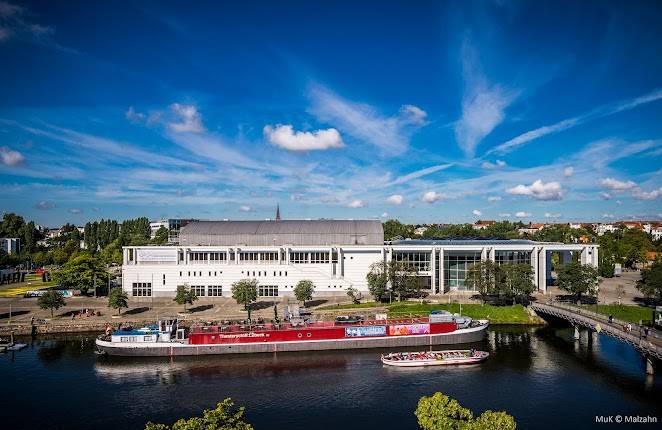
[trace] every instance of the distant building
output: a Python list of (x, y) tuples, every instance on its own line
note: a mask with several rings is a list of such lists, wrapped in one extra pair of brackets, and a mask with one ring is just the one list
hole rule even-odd
[(618, 230), (618, 227), (613, 224), (609, 223), (605, 223), (607, 224), (597, 224), (594, 229), (595, 233), (599, 236), (601, 236), (608, 232), (612, 233)]
[(417, 227), (414, 231), (414, 234), (420, 236), (422, 236), (428, 228), (429, 227), (423, 226), (419, 226), (421, 227)]
[(166, 228), (167, 229), (169, 228), (169, 224), (168, 220), (161, 220), (157, 221), (151, 221), (150, 224), (150, 239), (154, 239), (158, 230), (162, 227)]
[(0, 238), (0, 249), (2, 249), (8, 254), (15, 254), (20, 252), (20, 238)]
[(525, 227), (519, 228), (518, 227), (518, 231), (519, 235), (523, 235), (525, 234), (532, 235), (543, 229), (545, 226), (545, 224), (539, 223), (529, 223), (529, 225)]
[(654, 241), (656, 241), (662, 239), (662, 224), (652, 227), (651, 232), (650, 232)]
[(496, 221), (490, 220), (478, 220), (471, 226), (476, 230), (481, 230), (486, 228), (496, 223)]

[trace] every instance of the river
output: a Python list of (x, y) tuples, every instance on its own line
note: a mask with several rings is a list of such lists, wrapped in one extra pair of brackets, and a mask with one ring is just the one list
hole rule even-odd
[[(448, 369), (434, 368), (410, 369), (386, 368), (379, 362), (380, 350), (341, 351), (169, 359), (100, 357), (94, 354), (94, 337), (87, 335), (54, 336), (30, 341), (29, 347), (19, 352), (0, 354), (0, 404), (2, 408), (1, 427), (8, 429), (142, 429), (147, 420), (171, 424), (177, 418), (195, 415), (226, 397), (246, 406), (249, 419), (257, 429), (361, 429), (418, 429), (414, 412), (419, 397), (441, 391), (477, 413), (487, 409), (509, 411), (522, 429), (603, 428), (610, 425), (595, 423), (595, 415), (650, 415), (662, 422), (662, 372), (654, 378), (646, 377), (643, 358), (632, 347), (605, 336), (595, 336), (590, 345), (585, 332), (580, 342), (573, 341), (571, 329), (508, 326), (491, 328), (486, 341), (471, 346), (491, 352), (489, 360), (478, 366)], [(636, 428), (656, 428), (655, 424), (638, 424)], [(617, 428), (629, 428), (624, 423)]]

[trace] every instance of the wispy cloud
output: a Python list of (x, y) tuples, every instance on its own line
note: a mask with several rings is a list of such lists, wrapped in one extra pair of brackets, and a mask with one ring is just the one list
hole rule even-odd
[(503, 154), (511, 151), (527, 143), (547, 135), (557, 133), (587, 122), (591, 120), (604, 117), (625, 111), (633, 109), (641, 105), (653, 102), (662, 99), (662, 89), (657, 89), (651, 92), (633, 99), (623, 101), (599, 107), (576, 117), (565, 119), (559, 122), (528, 131), (487, 151), (486, 155), (497, 153)]
[(640, 200), (655, 200), (662, 196), (662, 187), (661, 187), (648, 192), (642, 191), (641, 189), (637, 189), (633, 191), (633, 197)]
[(202, 121), (202, 118), (195, 105), (174, 103), (169, 106), (176, 119), (168, 124), (169, 128), (175, 132), (182, 133), (200, 133), (205, 131)]
[(321, 85), (311, 85), (308, 94), (311, 101), (310, 111), (320, 120), (336, 127), (345, 133), (359, 140), (378, 147), (384, 155), (394, 156), (399, 155), (407, 150), (411, 136), (416, 129), (425, 123), (426, 113), (420, 108), (410, 105), (404, 105), (398, 116), (385, 116), (377, 112), (375, 108), (370, 105), (352, 102), (341, 97)]
[(339, 133), (336, 129), (332, 128), (310, 132), (299, 131), (293, 132), (293, 125), (275, 125), (277, 126), (266, 125), (263, 130), (264, 135), (268, 142), (275, 146), (292, 151), (302, 151), (323, 150), (335, 148), (341, 148), (345, 146)]
[(622, 191), (632, 189), (638, 185), (632, 181), (622, 181), (612, 178), (604, 178), (599, 181), (600, 185), (605, 188), (614, 191)]
[(463, 75), (465, 83), (464, 94), (462, 100), (462, 115), (455, 125), (455, 134), (458, 144), (467, 157), (473, 157), (479, 142), (493, 131), (505, 118), (505, 110), (516, 97), (516, 93), (499, 85), (490, 85), (482, 72), (477, 52), (466, 40), (463, 46), (462, 55)]
[(444, 164), (442, 165), (437, 165), (422, 169), (416, 171), (402, 176), (398, 177), (388, 184), (391, 185), (397, 185), (406, 183), (412, 180), (420, 178), (437, 172), (443, 170), (447, 169), (453, 166), (453, 164)]

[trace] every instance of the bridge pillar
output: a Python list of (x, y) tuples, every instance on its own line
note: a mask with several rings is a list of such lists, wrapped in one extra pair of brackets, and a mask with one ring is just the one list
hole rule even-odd
[(578, 325), (574, 325), (574, 338), (575, 340), (579, 340), (580, 338), (580, 334), (579, 327)]
[(653, 375), (654, 373), (653, 362), (653, 358), (650, 356), (645, 356), (646, 362), (646, 373), (649, 375)]

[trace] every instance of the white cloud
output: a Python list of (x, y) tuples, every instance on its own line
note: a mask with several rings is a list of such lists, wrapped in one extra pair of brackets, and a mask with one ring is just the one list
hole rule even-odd
[(604, 178), (599, 181), (600, 185), (605, 188), (615, 191), (622, 191), (632, 189), (638, 185), (632, 181), (622, 181), (612, 178)]
[(482, 212), (480, 210), (476, 209), (475, 208), (472, 212), (473, 215), (477, 216), (481, 216), (482, 214)]
[(530, 213), (523, 211), (518, 211), (517, 213), (516, 211), (515, 217), (522, 218), (527, 218), (531, 216), (531, 213)]
[(452, 164), (444, 164), (442, 165), (437, 165), (422, 169), (399, 177), (392, 181), (389, 185), (396, 185), (405, 183), (410, 181), (439, 171), (444, 170), (452, 166)]
[(503, 218), (507, 218), (511, 217), (511, 214), (509, 213), (499, 213), (499, 217)]
[(560, 218), (561, 216), (561, 214), (559, 213), (552, 213), (546, 212), (544, 215), (545, 218)]
[(435, 191), (429, 191), (423, 194), (422, 200), (427, 203), (433, 203), (439, 200), (441, 200), (448, 197), (446, 195), (442, 193), (438, 193)]
[(635, 108), (640, 105), (662, 99), (662, 89), (657, 89), (649, 93), (639, 97), (609, 105), (599, 107), (591, 111), (573, 118), (565, 119), (557, 123), (541, 127), (522, 134), (490, 150), (487, 154), (496, 152), (501, 153), (509, 152), (529, 142), (550, 134), (557, 133), (584, 123), (593, 119), (601, 118), (610, 115)]
[(498, 85), (490, 85), (480, 70), (477, 52), (465, 41), (462, 52), (463, 68), (463, 74), (465, 86), (462, 102), (462, 115), (455, 125), (455, 136), (458, 144), (467, 157), (473, 157), (477, 146), (484, 137), (491, 133), (493, 129), (501, 123), (505, 117), (504, 111), (515, 98), (514, 94)]
[(264, 135), (271, 144), (278, 147), (292, 151), (324, 150), (334, 148), (341, 148), (345, 146), (339, 133), (336, 129), (332, 128), (324, 130), (321, 129), (313, 132), (294, 131), (292, 125), (279, 125), (274, 126), (266, 125), (263, 130)]
[(239, 211), (244, 212), (248, 212), (252, 211), (252, 208), (250, 206), (246, 205), (243, 205), (239, 207)]
[(16, 166), (21, 164), (25, 161), (25, 157), (19, 152), (11, 149), (8, 147), (4, 146), (0, 148), (0, 159), (3, 164), (9, 166)]
[(603, 215), (602, 213), (602, 218), (608, 219), (615, 218), (615, 216), (613, 214), (605, 213)]
[(490, 202), (494, 202), (502, 200), (502, 197), (498, 196), (490, 196), (486, 199)]
[(419, 124), (414, 123), (412, 119), (421, 120), (421, 112), (412, 116), (413, 110), (405, 108), (406, 116), (401, 115), (390, 117), (384, 116), (377, 112), (373, 107), (366, 104), (355, 103), (342, 98), (320, 85), (314, 85), (310, 87), (309, 94), (311, 105), (310, 111), (321, 121), (331, 123), (346, 134), (380, 148), (385, 155), (394, 156), (402, 154), (407, 150), (411, 136)]
[(55, 203), (48, 201), (39, 201), (35, 206), (36, 209), (43, 210), (48, 210), (52, 209), (56, 207)]
[(502, 160), (496, 160), (496, 162), (494, 163), (487, 161), (483, 162), (481, 165), (482, 168), (487, 169), (492, 169), (504, 167), (506, 166), (506, 162)]
[(559, 182), (553, 182), (543, 183), (540, 179), (527, 186), (522, 184), (516, 186), (505, 190), (508, 194), (529, 196), (537, 200), (560, 200), (563, 196), (563, 191)]
[(68, 210), (69, 213), (74, 214), (82, 214), (83, 212), (83, 210), (79, 208), (72, 208)]
[(600, 192), (599, 195), (603, 200), (610, 200), (612, 196), (609, 193), (605, 192)]
[(205, 128), (202, 123), (202, 118), (196, 106), (176, 103), (170, 105), (171, 112), (175, 115), (177, 122), (172, 122), (168, 124), (170, 129), (179, 133), (200, 133), (205, 131)]
[(564, 168), (564, 176), (567, 177), (571, 177), (574, 173), (574, 168), (571, 166), (569, 166)]
[(404, 200), (403, 196), (398, 194), (396, 194), (389, 196), (386, 200), (387, 203), (394, 205), (400, 205), (402, 204)]
[(387, 212), (383, 212), (385, 213), (382, 213), (381, 217), (383, 218), (387, 218), (389, 215), (389, 213)]
[(645, 192), (640, 189), (635, 189), (633, 192), (633, 197), (640, 200), (654, 200), (662, 196), (662, 187), (658, 188), (649, 192)]
[(350, 208), (360, 208), (364, 207), (365, 203), (361, 200), (355, 199), (356, 200), (352, 200), (347, 206)]
[(132, 122), (136, 123), (144, 121), (146, 119), (146, 115), (144, 113), (136, 111), (133, 106), (130, 106), (126, 112), (125, 111), (125, 115), (126, 119)]
[(401, 115), (412, 123), (418, 125), (425, 125), (427, 117), (427, 112), (416, 106), (407, 104), (400, 107), (400, 113)]

